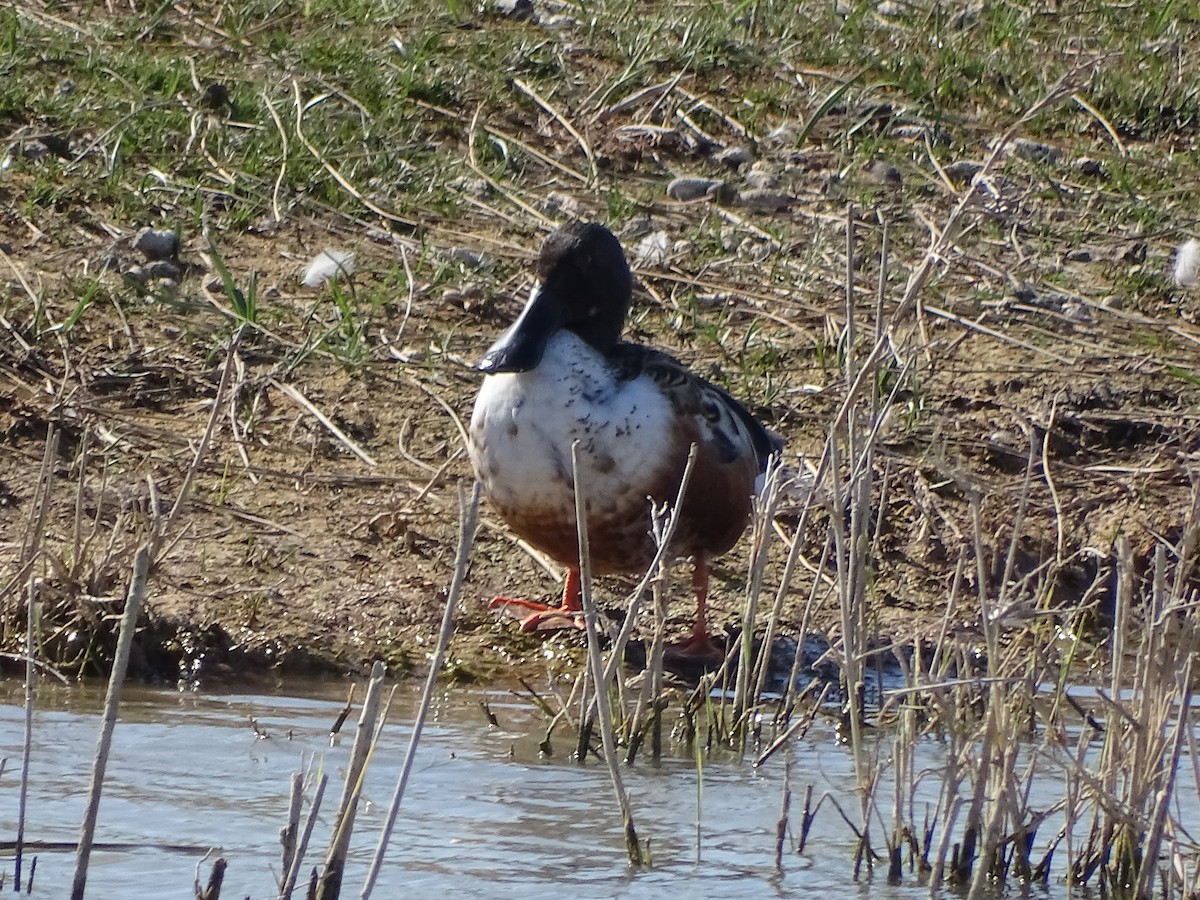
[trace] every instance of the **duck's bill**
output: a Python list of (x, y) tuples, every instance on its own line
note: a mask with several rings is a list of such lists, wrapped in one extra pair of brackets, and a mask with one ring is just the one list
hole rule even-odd
[(540, 363), (549, 340), (562, 324), (561, 305), (550, 291), (543, 286), (539, 286), (516, 321), (485, 353), (476, 365), (476, 369), (489, 374), (529, 372)]

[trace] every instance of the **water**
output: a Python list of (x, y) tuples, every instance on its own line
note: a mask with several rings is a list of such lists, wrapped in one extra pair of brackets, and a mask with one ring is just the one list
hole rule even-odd
[[(743, 898), (810, 895), (819, 890), (866, 892), (881, 898), (927, 897), (928, 891), (914, 882), (888, 887), (882, 877), (855, 885), (851, 876), (853, 833), (829, 805), (821, 809), (804, 854), (785, 852), (782, 873), (775, 870), (774, 849), (783, 789), (783, 754), (757, 769), (735, 759), (708, 760), (699, 772), (694, 759), (676, 757), (623, 770), (640, 838), (649, 839), (653, 866), (634, 873), (626, 864), (623, 837), (606, 770), (599, 763), (581, 767), (567, 760), (569, 734), (556, 736), (555, 758), (540, 758), (538, 747), (547, 722), (531, 704), (503, 692), (449, 691), (439, 696), (430, 716), (375, 897), (430, 896), (450, 888), (467, 896), (626, 898), (678, 897)], [(277, 897), (278, 833), (286, 818), (291, 773), (310, 763), (331, 774), (321, 817), (306, 862), (304, 877), (323, 854), (353, 731), (353, 717), (346, 723), (343, 739), (330, 748), (328, 731), (345, 699), (345, 685), (308, 686), (294, 694), (212, 694), (130, 689), (123, 700), (100, 809), (96, 840), (121, 847), (94, 851), (89, 872), (88, 897), (192, 898), (198, 862), (201, 884), (207, 880), (212, 860), (199, 863), (211, 846), (228, 859), (223, 897)], [(26, 840), (72, 842), (77, 838), (99, 724), (100, 690), (41, 688), (35, 719)], [(356, 897), (374, 849), (408, 740), (415, 689), (401, 688), (368, 776), (342, 896)], [(852, 819), (858, 819), (851, 757), (827, 723), (818, 723), (793, 750), (793, 819), (798, 821), (804, 784), (833, 795)], [(15, 838), (23, 716), (20, 685), (0, 685), (0, 755), (9, 761), (0, 783), (0, 834)], [(74, 852), (39, 850), (33, 895), (57, 898), (69, 894)], [(937, 765), (940, 750), (930, 741), (916, 767)], [(478, 704), (486, 696), (501, 725), (489, 725)], [(11, 884), (12, 860), (8, 853), (0, 866)], [(187, 844), (187, 851), (156, 848), (153, 844)], [(930, 779), (928, 801), (936, 797), (935, 779)], [(697, 803), (702, 823), (697, 842)]]

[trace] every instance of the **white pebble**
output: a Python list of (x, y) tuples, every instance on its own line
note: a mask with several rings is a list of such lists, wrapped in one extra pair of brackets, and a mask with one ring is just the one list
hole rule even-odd
[(320, 252), (312, 261), (305, 272), (301, 282), (304, 287), (314, 288), (319, 287), (327, 281), (336, 281), (353, 274), (355, 261), (353, 253), (334, 249), (327, 249)]
[(1186, 287), (1194, 287), (1200, 280), (1200, 243), (1196, 239), (1191, 239), (1182, 244), (1177, 250), (1174, 268), (1174, 279), (1178, 285)]

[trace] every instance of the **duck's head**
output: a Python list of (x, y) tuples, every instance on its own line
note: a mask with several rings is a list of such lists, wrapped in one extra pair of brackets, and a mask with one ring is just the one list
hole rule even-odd
[(575, 222), (553, 232), (543, 244), (536, 266), (539, 282), (526, 306), (514, 324), (490, 347), (477, 364), (478, 369), (488, 374), (524, 372), (535, 368), (540, 362), (550, 338), (560, 330), (570, 330), (603, 354), (618, 343), (632, 295), (632, 275), (618, 240), (608, 229), (597, 223)]

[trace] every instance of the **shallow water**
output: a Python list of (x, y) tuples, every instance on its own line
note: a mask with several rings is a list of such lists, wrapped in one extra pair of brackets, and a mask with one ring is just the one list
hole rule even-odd
[[(568, 760), (568, 736), (563, 732), (550, 759), (538, 755), (546, 721), (530, 703), (505, 693), (452, 690), (441, 694), (431, 712), (375, 897), (430, 896), (450, 888), (470, 896), (575, 897), (661, 897), (668, 890), (681, 897), (742, 898), (806, 895), (825, 889), (888, 898), (929, 896), (915, 881), (889, 887), (881, 876), (856, 884), (851, 877), (852, 832), (830, 806), (819, 813), (804, 854), (785, 853), (782, 873), (774, 868), (775, 834), (782, 799), (784, 765), (782, 753), (759, 769), (732, 759), (707, 760), (699, 773), (694, 759), (677, 757), (624, 770), (640, 838), (650, 840), (653, 866), (634, 873), (626, 866), (622, 835), (607, 772), (599, 763), (581, 767)], [(313, 759), (330, 774), (322, 816), (306, 859), (305, 875), (323, 854), (353, 732), (353, 716), (332, 748), (327, 733), (345, 699), (345, 684), (291, 686), (290, 694), (216, 694), (130, 689), (124, 696), (100, 809), (96, 840), (130, 847), (92, 853), (88, 897), (191, 898), (198, 863), (211, 846), (228, 859), (223, 897), (274, 898), (279, 864), (278, 830), (285, 823), (291, 774)], [(41, 687), (35, 717), (26, 840), (74, 841), (77, 837), (99, 723), (100, 689)], [(357, 896), (402, 762), (417, 691), (402, 687), (370, 770), (354, 837), (343, 896)], [(793, 822), (798, 821), (804, 785), (834, 793), (852, 819), (857, 819), (851, 756), (824, 722), (795, 746), (792, 766)], [(0, 685), (0, 755), (8, 760), (0, 785), (0, 830), (6, 840), (15, 837), (23, 718), (21, 686)], [(34, 896), (66, 897), (73, 872), (74, 852), (38, 851)], [(930, 741), (916, 767), (938, 764), (939, 749)], [(478, 704), (485, 696), (501, 725), (489, 725)], [(195, 847), (184, 853), (145, 846), (161, 842)], [(8, 853), (1, 866), (10, 885), (13, 863)], [(206, 881), (212, 861), (200, 863), (200, 882)], [(249, 718), (270, 736), (257, 736)]]

